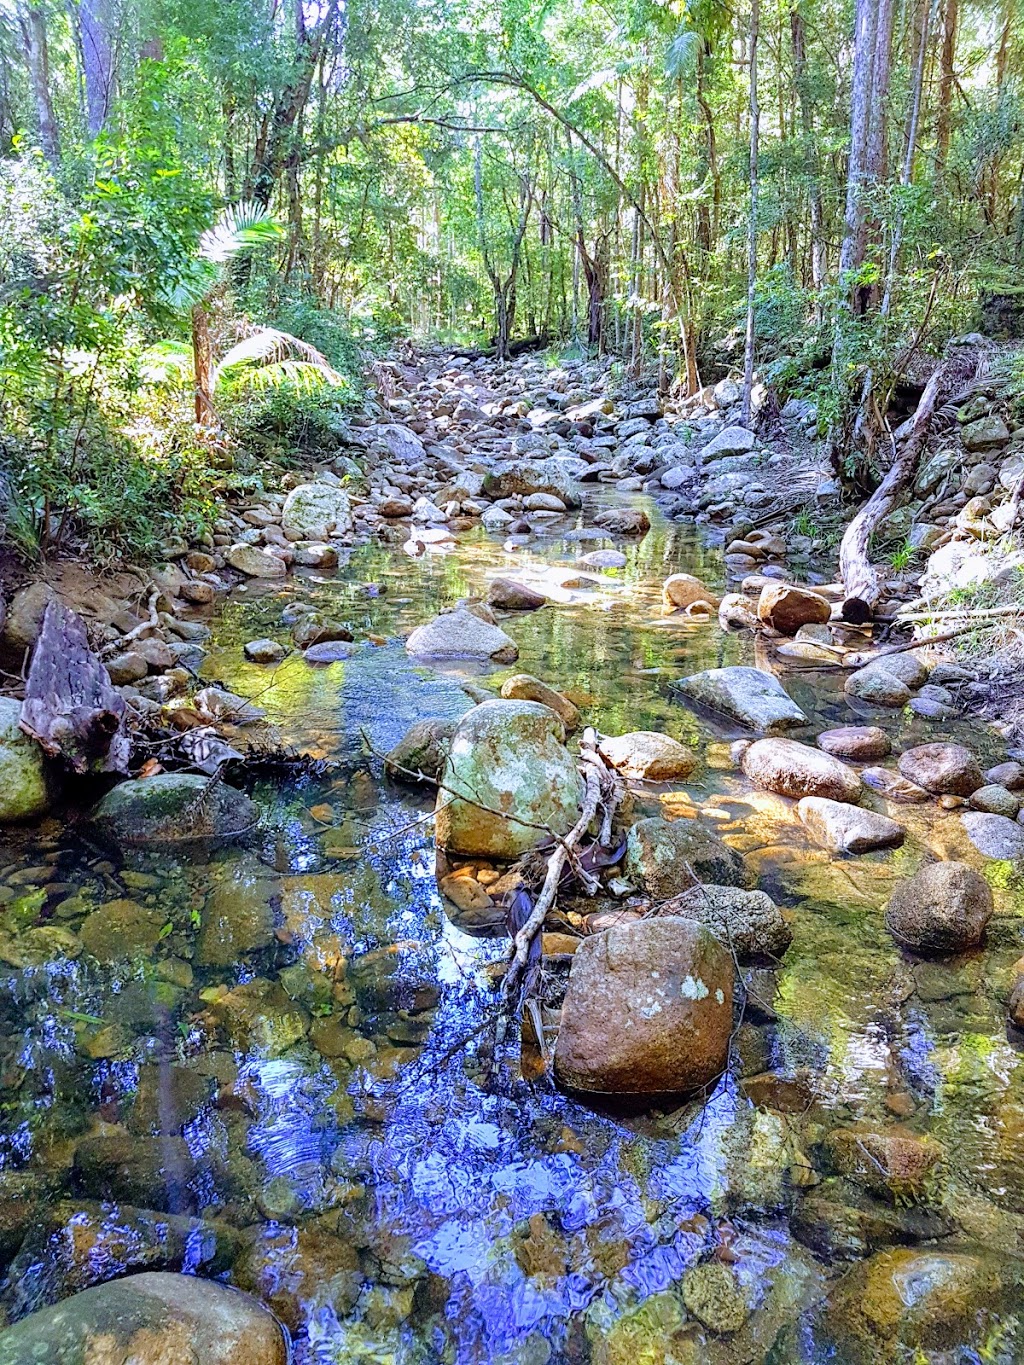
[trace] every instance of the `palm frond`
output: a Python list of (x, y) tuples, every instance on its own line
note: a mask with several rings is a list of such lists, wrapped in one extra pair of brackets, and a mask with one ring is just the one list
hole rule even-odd
[(252, 201), (245, 201), (224, 209), (212, 227), (201, 235), (198, 253), (202, 259), (218, 265), (228, 262), (243, 251), (270, 244), (281, 237), (281, 228), (264, 206)]
[(264, 391), (274, 389), (290, 388), (304, 392), (310, 392), (325, 385), (343, 382), (337, 374), (334, 380), (329, 379), (321, 367), (311, 362), (293, 359), (284, 359), (269, 364), (243, 371), (238, 380), (251, 388)]
[(191, 346), (187, 343), (168, 339), (155, 343), (142, 352), (139, 358), (139, 374), (143, 383), (154, 386), (165, 385), (176, 386), (190, 380), (193, 361)]
[(240, 341), (223, 356), (216, 368), (215, 382), (230, 378), (230, 371), (255, 370), (259, 367), (271, 367), (287, 363), (304, 366), (318, 374), (318, 383), (340, 386), (346, 382), (317, 348), (290, 333), (268, 327), (261, 327)]

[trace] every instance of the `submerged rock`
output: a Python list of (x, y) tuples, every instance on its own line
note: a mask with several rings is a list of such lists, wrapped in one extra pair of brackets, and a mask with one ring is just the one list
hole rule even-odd
[(885, 922), (890, 931), (900, 942), (923, 954), (950, 954), (972, 947), (980, 942), (993, 912), (993, 895), (988, 883), (977, 873), (962, 863), (948, 861), (927, 865), (894, 891), (885, 910)]
[(744, 1292), (734, 1272), (721, 1262), (711, 1261), (688, 1270), (682, 1281), (682, 1295), (686, 1308), (706, 1329), (719, 1335), (730, 1335), (740, 1331), (750, 1314), (751, 1310)]
[(396, 781), (415, 783), (424, 781), (430, 782), (439, 780), (450, 748), (450, 743), (458, 724), (457, 720), (440, 717), (429, 717), (414, 723), (399, 743), (390, 750), (385, 759), (385, 774)]
[(5, 1365), (70, 1365), (74, 1362), (117, 1365), (183, 1365), (187, 1362), (217, 1365), (285, 1365), (292, 1357), (287, 1336), (273, 1314), (251, 1297), (235, 1289), (184, 1274), (146, 1272), (89, 1288), (54, 1306), (38, 1311), (0, 1333), (0, 1361)]
[(595, 519), (595, 525), (611, 534), (640, 537), (645, 536), (650, 529), (650, 519), (642, 509), (623, 507), (609, 509), (599, 514)]
[(663, 820), (657, 816), (638, 821), (628, 832), (625, 874), (657, 901), (667, 900), (698, 884), (746, 887), (750, 879), (741, 855), (727, 846), (711, 828), (698, 819)]
[(923, 1201), (927, 1196), (929, 1183), (944, 1154), (942, 1145), (930, 1137), (915, 1133), (899, 1125), (880, 1128), (860, 1124), (832, 1129), (823, 1146), (835, 1172), (849, 1178), (871, 1193), (894, 1202)]
[(856, 806), (819, 797), (805, 797), (798, 803), (797, 812), (802, 822), (816, 840), (835, 853), (861, 854), (874, 850), (901, 846), (905, 838), (905, 829), (895, 821), (881, 814)]
[(406, 649), (411, 655), (439, 659), (458, 659), (473, 658), (505, 663), (514, 662), (518, 657), (518, 647), (512, 639), (496, 625), (481, 618), (464, 606), (445, 613), (413, 631), (406, 643)]
[(162, 773), (149, 778), (128, 780), (113, 788), (93, 810), (91, 818), (94, 827), (103, 839), (113, 844), (136, 846), (151, 844), (230, 840), (242, 837), (256, 826), (259, 808), (243, 793), (221, 781), (211, 785), (210, 780), (196, 774), (180, 773)]
[(741, 959), (764, 957), (780, 958), (792, 943), (792, 931), (779, 908), (765, 892), (729, 886), (701, 885), (692, 888), (662, 905), (658, 911), (659, 916), (672, 915), (696, 920), (707, 928)]
[(706, 929), (689, 919), (666, 917), (615, 927), (586, 939), (574, 954), (555, 1052), (555, 1077), (567, 1088), (593, 1096), (638, 1098), (685, 1093), (713, 1084), (726, 1066), (732, 1025), (733, 960), (727, 950)]
[(770, 736), (807, 723), (806, 715), (790, 698), (776, 678), (756, 668), (741, 666), (732, 666), (703, 671), (673, 683), (674, 689), (690, 700), (737, 721), (748, 729)]
[(856, 802), (861, 794), (862, 784), (856, 772), (841, 761), (809, 745), (785, 738), (766, 738), (754, 742), (745, 749), (740, 763), (744, 774), (758, 786), (777, 794), (795, 798), (811, 796), (823, 797), (838, 802)]
[[(237, 1286), (261, 1298), (292, 1331), (299, 1331), (312, 1319), (323, 1317), (334, 1322), (350, 1313), (358, 1298), (362, 1284), (358, 1252), (344, 1240), (316, 1227), (300, 1228), (271, 1224), (251, 1229), (247, 1235), (249, 1240), (235, 1264), (231, 1275)], [(237, 1365), (249, 1365), (249, 1361), (239, 1358)]]
[(872, 790), (876, 791), (886, 799), (902, 804), (916, 804), (930, 800), (930, 793), (925, 789), (903, 777), (895, 771), (879, 767), (870, 767), (862, 770), (860, 774), (862, 782)]
[(639, 731), (618, 736), (602, 737), (599, 746), (600, 753), (610, 765), (626, 777), (657, 782), (686, 779), (696, 766), (697, 758), (691, 750), (675, 739), (657, 732)]
[(50, 789), (44, 752), (37, 742), (19, 728), (21, 703), (12, 698), (0, 697), (0, 824), (37, 818), (46, 812), (50, 803)]
[(906, 751), (900, 756), (898, 764), (900, 772), (904, 777), (934, 794), (947, 794), (969, 797), (985, 783), (980, 768), (971, 751), (962, 745), (944, 742), (937, 742), (917, 746)]
[(565, 726), (551, 708), (532, 701), (493, 700), (477, 705), (461, 719), (452, 738), (436, 806), (435, 835), (438, 847), (457, 854), (513, 860), (545, 839), (547, 829), (558, 835), (566, 834), (578, 819), (583, 787), (574, 761), (564, 745)]

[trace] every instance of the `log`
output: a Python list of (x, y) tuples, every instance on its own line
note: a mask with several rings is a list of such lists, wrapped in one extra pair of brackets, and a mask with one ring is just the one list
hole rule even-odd
[(949, 392), (962, 388), (965, 366), (977, 369), (978, 353), (963, 347), (954, 347), (948, 356), (933, 372), (926, 385), (915, 413), (893, 433), (894, 460), (882, 482), (848, 525), (839, 548), (839, 573), (844, 586), (844, 598), (840, 608), (843, 621), (862, 626), (874, 617), (882, 592), (883, 572), (870, 563), (869, 549), (872, 536), (894, 509), (905, 487), (914, 477), (936, 408)]
[(90, 646), (82, 618), (56, 599), (47, 606), (32, 657), (19, 727), (38, 742), (48, 755), (59, 759), (75, 772), (127, 772), (132, 745), (126, 727), (126, 706), (124, 698), (113, 687), (106, 669)]

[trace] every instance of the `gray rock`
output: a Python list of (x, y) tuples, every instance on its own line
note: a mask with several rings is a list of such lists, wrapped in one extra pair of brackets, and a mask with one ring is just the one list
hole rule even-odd
[(262, 638), (249, 641), (243, 646), (243, 653), (248, 660), (258, 663), (271, 663), (280, 661), (285, 656), (286, 650), (279, 642), (269, 638)]
[(1013, 861), (1024, 860), (1024, 826), (1004, 815), (969, 810), (961, 817), (965, 830), (973, 845), (986, 857), (991, 859)]
[(700, 456), (702, 461), (715, 460), (724, 457), (746, 454), (755, 447), (755, 438), (753, 432), (744, 427), (736, 425), (727, 427), (701, 449)]
[(773, 737), (755, 741), (744, 750), (741, 763), (744, 774), (758, 786), (781, 795), (797, 798), (810, 796), (825, 797), (837, 802), (857, 802), (861, 792), (861, 781), (856, 772), (844, 763), (823, 751), (790, 739)]
[(740, 854), (727, 846), (711, 828), (699, 819), (665, 820), (652, 816), (634, 824), (628, 834), (625, 867), (627, 877), (635, 884), (640, 886), (656, 901), (666, 901), (698, 884), (749, 887), (751, 879)]
[(900, 757), (898, 764), (900, 772), (905, 778), (935, 794), (947, 794), (968, 797), (985, 783), (979, 765), (970, 750), (959, 744), (937, 742), (908, 748)]
[(483, 620), (464, 606), (445, 613), (413, 631), (406, 643), (407, 652), (413, 656), (440, 659), (474, 658), (505, 663), (514, 662), (518, 657), (518, 646), (500, 627)]
[(770, 735), (807, 724), (807, 717), (791, 699), (775, 677), (753, 667), (732, 666), (708, 670), (677, 681), (672, 688), (690, 700), (737, 721), (748, 729)]
[(283, 560), (254, 546), (239, 542), (227, 548), (224, 552), (225, 561), (233, 568), (249, 577), (268, 579), (280, 578), (286, 576), (287, 568)]
[(674, 915), (699, 921), (732, 950), (740, 960), (761, 957), (780, 958), (792, 943), (792, 932), (778, 907), (765, 892), (729, 886), (701, 885), (693, 887), (660, 906), (657, 915)]
[[(927, 865), (893, 892), (885, 911), (885, 922), (890, 931), (900, 942), (923, 954), (951, 954), (972, 947), (980, 942), (993, 912), (993, 897), (987, 881), (963, 863), (948, 861)], [(978, 816), (982, 819), (1001, 818)]]
[(3, 633), (3, 642), (11, 650), (20, 653), (31, 647), (38, 636), (46, 608), (57, 596), (52, 586), (39, 580), (15, 592), (8, 608)]
[(799, 803), (797, 809), (798, 816), (815, 839), (833, 852), (855, 854), (901, 846), (905, 837), (905, 829), (895, 821), (883, 815), (852, 805), (819, 797), (805, 797)]
[(440, 779), (458, 720), (440, 717), (429, 717), (414, 723), (402, 740), (390, 750), (385, 759), (385, 773), (394, 780), (414, 783)]
[(188, 773), (163, 773), (149, 778), (128, 780), (113, 788), (92, 811), (91, 820), (98, 834), (115, 845), (141, 845), (236, 839), (249, 832), (257, 822), (259, 810), (245, 794), (221, 782), (211, 786), (208, 778)]

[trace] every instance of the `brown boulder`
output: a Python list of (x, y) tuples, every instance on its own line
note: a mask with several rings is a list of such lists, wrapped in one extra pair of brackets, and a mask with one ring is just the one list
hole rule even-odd
[(758, 602), (757, 613), (761, 622), (782, 634), (792, 636), (804, 625), (828, 623), (831, 615), (831, 606), (827, 600), (814, 592), (796, 585), (779, 582), (768, 584), (762, 589)]
[(755, 741), (744, 751), (741, 763), (744, 774), (758, 786), (781, 795), (796, 798), (819, 796), (836, 801), (857, 803), (861, 794), (861, 782), (857, 773), (837, 759), (817, 749), (794, 740), (773, 737)]
[(901, 775), (934, 794), (945, 794), (969, 797), (985, 783), (979, 766), (972, 752), (962, 745), (944, 742), (938, 742), (916, 746), (901, 754), (898, 764)]
[(727, 1064), (732, 1022), (733, 961), (728, 951), (704, 928), (688, 918), (664, 917), (613, 928), (584, 940), (574, 957), (555, 1051), (555, 1073), (562, 1086), (591, 1095), (650, 1098), (691, 1092), (713, 1084)]
[(818, 747), (834, 757), (852, 762), (871, 762), (888, 756), (891, 751), (891, 741), (881, 728), (874, 726), (843, 726), (821, 733), (817, 738)]
[(490, 606), (503, 610), (516, 611), (528, 611), (538, 609), (546, 604), (547, 598), (542, 594), (515, 580), (497, 577), (490, 585), (487, 599)]
[(706, 602), (713, 608), (718, 606), (718, 598), (699, 578), (685, 573), (672, 574), (665, 580), (662, 586), (663, 607), (667, 610), (684, 610), (699, 602)]
[(893, 892), (885, 911), (885, 924), (896, 939), (923, 954), (953, 954), (980, 943), (993, 912), (993, 895), (988, 883), (977, 873), (962, 863), (950, 861), (927, 865)]

